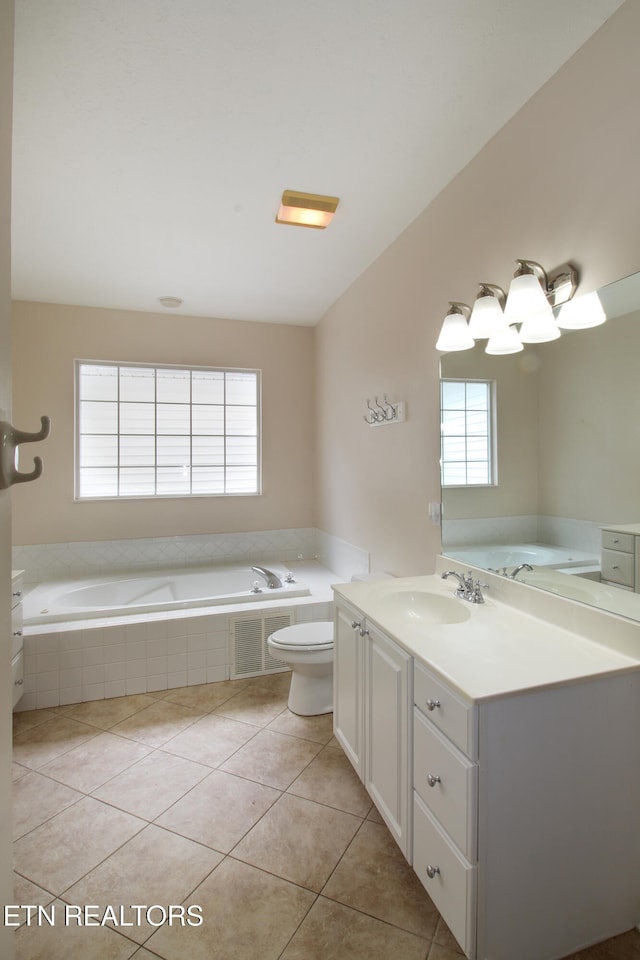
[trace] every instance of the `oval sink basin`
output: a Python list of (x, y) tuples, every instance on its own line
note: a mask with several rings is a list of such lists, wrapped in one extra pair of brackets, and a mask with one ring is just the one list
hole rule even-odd
[(406, 590), (399, 590), (388, 595), (385, 599), (385, 604), (394, 615), (403, 616), (409, 621), (418, 625), (433, 624), (451, 624), (463, 622), (469, 619), (470, 611), (463, 601), (426, 591)]

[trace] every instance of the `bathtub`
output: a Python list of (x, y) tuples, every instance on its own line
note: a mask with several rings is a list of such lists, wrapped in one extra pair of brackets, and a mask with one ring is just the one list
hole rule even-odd
[(465, 546), (459, 546), (444, 551), (446, 556), (487, 570), (498, 570), (517, 566), (522, 563), (528, 563), (533, 566), (543, 566), (549, 568), (557, 568), (599, 566), (599, 558), (587, 552), (553, 545), (534, 543), (517, 543), (513, 544), (477, 544)]
[[(88, 579), (43, 583), (26, 592), (23, 605), (25, 626), (186, 609), (191, 608), (206, 608), (225, 604), (262, 603), (266, 600), (279, 600), (284, 603), (293, 598), (309, 596), (310, 588), (300, 581), (285, 583), (286, 570), (278, 564), (268, 566), (283, 580), (281, 588), (269, 589), (263, 578), (245, 564), (191, 568), (184, 571), (160, 570), (127, 576), (122, 574)], [(253, 592), (252, 587), (257, 580), (261, 592)]]

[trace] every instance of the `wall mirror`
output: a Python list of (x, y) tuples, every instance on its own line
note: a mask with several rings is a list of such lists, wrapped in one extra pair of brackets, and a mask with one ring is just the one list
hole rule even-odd
[[(527, 346), (519, 355), (489, 356), (484, 352), (486, 341), (478, 341), (474, 349), (441, 356), (441, 378), (465, 381), (484, 380), (495, 384), (495, 428), (496, 476), (494, 485), (443, 486), (442, 553), (472, 565), (512, 573), (515, 566), (527, 561), (534, 570), (522, 569), (516, 576), (531, 585), (640, 621), (640, 592), (600, 580), (602, 528), (636, 524), (640, 534), (640, 391), (637, 386), (640, 357), (640, 272), (598, 290), (608, 321), (599, 327), (563, 333), (559, 341)], [(635, 569), (636, 590), (640, 582), (640, 535), (629, 547), (629, 561)]]

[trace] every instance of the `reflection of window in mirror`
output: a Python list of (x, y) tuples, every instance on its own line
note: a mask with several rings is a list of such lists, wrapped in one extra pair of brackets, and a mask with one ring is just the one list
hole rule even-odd
[(441, 482), (443, 487), (462, 486), (490, 486), (496, 484), (495, 417), (495, 381), (476, 380), (441, 379)]

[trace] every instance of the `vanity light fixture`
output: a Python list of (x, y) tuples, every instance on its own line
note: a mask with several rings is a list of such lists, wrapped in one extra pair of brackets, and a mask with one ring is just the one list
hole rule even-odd
[(593, 291), (563, 304), (557, 316), (557, 323), (560, 328), (570, 330), (585, 329), (599, 325), (605, 322), (607, 318), (597, 293)]
[(476, 297), (469, 322), (469, 331), (474, 340), (481, 339), (488, 339), (504, 327), (505, 323), (503, 310), (505, 303), (506, 295), (503, 289), (495, 284), (481, 283), (479, 292)]
[(474, 347), (475, 341), (469, 330), (467, 319), (471, 313), (471, 309), (467, 304), (456, 302), (449, 302), (449, 309), (445, 317), (436, 346), (436, 350), (448, 352), (463, 351)]
[(327, 227), (331, 221), (339, 203), (339, 198), (331, 196), (319, 195), (290, 190), (285, 190), (282, 195), (281, 205), (275, 219), (276, 223), (323, 229)]

